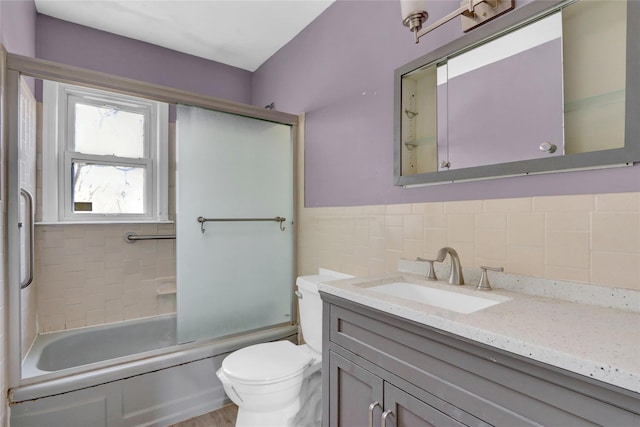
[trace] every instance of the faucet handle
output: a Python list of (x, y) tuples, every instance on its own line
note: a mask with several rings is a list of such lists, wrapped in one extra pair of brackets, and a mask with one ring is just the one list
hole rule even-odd
[(481, 277), (479, 282), (476, 288), (478, 290), (485, 290), (487, 291), (492, 290), (488, 277), (487, 270), (492, 271), (503, 272), (505, 268), (501, 267), (496, 267), (480, 266), (481, 272)]
[(439, 279), (437, 278), (434, 266), (434, 262), (436, 262), (439, 260), (435, 260), (425, 259), (417, 256), (416, 260), (422, 262), (427, 262), (428, 264), (428, 269), (426, 274), (425, 275), (425, 279), (435, 281)]

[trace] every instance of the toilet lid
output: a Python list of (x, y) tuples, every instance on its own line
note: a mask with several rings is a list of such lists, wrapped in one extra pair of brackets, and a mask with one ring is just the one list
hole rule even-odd
[(312, 357), (309, 353), (301, 350), (295, 345), (289, 341), (278, 341), (250, 346), (234, 352), (225, 358), (222, 363), (222, 369), (226, 375), (241, 382), (260, 383), (269, 383), (281, 381), (298, 374), (310, 365)]

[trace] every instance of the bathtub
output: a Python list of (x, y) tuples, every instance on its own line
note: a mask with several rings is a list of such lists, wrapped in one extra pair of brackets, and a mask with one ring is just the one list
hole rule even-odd
[(176, 315), (167, 315), (137, 320), (39, 335), (35, 341), (23, 363), (22, 370), (22, 377), (27, 378), (67, 369), (165, 348), (177, 345), (176, 334)]
[(297, 332), (296, 326), (286, 325), (213, 340), (176, 345), (176, 315), (166, 315), (150, 318), (39, 335), (23, 361), (21, 385), (10, 390), (9, 399), (11, 407), (11, 427), (44, 426), (86, 427), (133, 426), (166, 426), (219, 408), (228, 402), (222, 386), (215, 373), (228, 353), (251, 344), (282, 339), (294, 339)]

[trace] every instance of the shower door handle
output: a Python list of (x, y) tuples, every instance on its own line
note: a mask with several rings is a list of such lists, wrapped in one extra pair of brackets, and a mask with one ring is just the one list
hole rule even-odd
[[(34, 266), (35, 262), (34, 257), (35, 252), (34, 247), (34, 204), (32, 195), (26, 190), (21, 188), (20, 193), (25, 199), (28, 208), (26, 217), (28, 218), (29, 223), (29, 227), (27, 232), (29, 233), (28, 245), (29, 247), (29, 252), (28, 273), (25, 278), (20, 284), (20, 289), (24, 289), (30, 285), (33, 280), (34, 272)], [(25, 225), (19, 222), (18, 226), (22, 227)]]

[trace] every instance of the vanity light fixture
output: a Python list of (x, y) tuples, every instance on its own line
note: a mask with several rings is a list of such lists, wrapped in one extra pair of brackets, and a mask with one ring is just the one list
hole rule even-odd
[(458, 9), (448, 14), (422, 30), (422, 26), (427, 20), (429, 15), (426, 10), (426, 0), (400, 0), (403, 25), (409, 27), (410, 31), (414, 33), (415, 37), (415, 43), (418, 43), (421, 37), (458, 16), (462, 17), (462, 28), (463, 32), (467, 32), (515, 8), (515, 0), (462, 0)]

